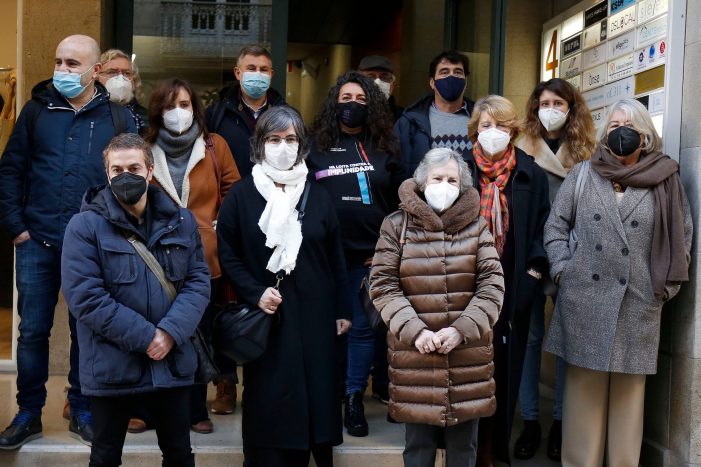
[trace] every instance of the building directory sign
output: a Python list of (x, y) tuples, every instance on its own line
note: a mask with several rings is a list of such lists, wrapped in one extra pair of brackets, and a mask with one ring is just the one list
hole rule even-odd
[(665, 65), (668, 61), (669, 45), (670, 3), (674, 0), (585, 0), (544, 25), (542, 54), (541, 79), (545, 80), (557, 77), (565, 79), (582, 92), (597, 127), (605, 122), (612, 104), (623, 97), (635, 97), (645, 104), (661, 125), (665, 102)]

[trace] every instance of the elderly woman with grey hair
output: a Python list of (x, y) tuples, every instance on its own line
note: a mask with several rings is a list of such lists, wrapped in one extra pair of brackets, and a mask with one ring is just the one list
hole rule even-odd
[[(557, 194), (545, 230), (545, 245), (551, 265), (551, 274), (560, 288), (545, 350), (563, 357), (567, 364), (564, 401), (562, 462), (564, 466), (600, 466), (606, 454), (608, 465), (638, 466), (643, 429), (645, 375), (656, 373), (662, 305), (679, 291), (681, 282), (687, 281), (692, 233), (692, 221), (686, 196), (680, 181), (678, 163), (660, 151), (661, 143), (646, 108), (635, 99), (623, 99), (613, 105), (606, 125), (600, 129), (598, 146), (589, 163), (579, 163), (568, 175)], [(571, 228), (577, 233), (576, 246), (570, 239)]]
[(267, 313), (276, 315), (264, 354), (258, 359), (243, 366), (244, 382), (242, 428), (245, 466), (307, 466), (312, 453), (318, 467), (332, 466), (332, 446), (342, 443), (341, 406), (336, 387), (336, 337), (350, 329), (348, 298), (343, 296), (347, 280), (340, 231), (334, 207), (325, 190), (314, 182), (307, 181), (307, 168), (304, 160), (308, 153), (309, 143), (300, 114), (289, 106), (269, 108), (258, 120), (251, 143), (252, 173), (230, 190), (220, 210), (217, 231), (220, 263), (224, 273), (232, 283), (241, 301), (258, 307)]
[(434, 467), (436, 448), (444, 442), (447, 467), (474, 466), (476, 461), (478, 418), (492, 415), (496, 408), (492, 338), (492, 329), (500, 313), (504, 294), (503, 271), (486, 221), (480, 217), (480, 195), (472, 186), (470, 170), (461, 156), (448, 148), (438, 148), (428, 152), (416, 170), (413, 179), (406, 180), (399, 189), (400, 210), (387, 217), (382, 225), (370, 279), (372, 300), (388, 326), (390, 393), (389, 412), (395, 420), (406, 423), (405, 467)]

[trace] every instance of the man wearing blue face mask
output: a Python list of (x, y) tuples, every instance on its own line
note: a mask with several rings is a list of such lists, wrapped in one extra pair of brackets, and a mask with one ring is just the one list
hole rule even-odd
[(249, 141), (257, 120), (261, 114), (271, 107), (286, 104), (282, 96), (270, 86), (274, 71), (272, 65), (272, 56), (268, 50), (258, 45), (244, 46), (240, 53), (233, 71), (238, 83), (220, 91), (220, 99), (209, 107), (206, 112), (206, 122), (208, 131), (219, 134), (225, 138), (231, 150), (242, 178), (251, 173), (253, 165), (250, 159), (249, 148)]
[[(95, 80), (101, 69), (99, 45), (92, 37), (74, 34), (61, 41), (56, 50), (53, 78), (37, 84), (32, 91), (32, 98), (23, 108), (0, 162), (0, 226), (13, 240), (16, 250), (17, 307), (20, 320), (17, 347), (17, 402), (20, 410), (11, 423), (0, 435), (0, 449), (15, 449), (30, 440), (40, 437), (42, 432), (41, 413), (46, 401), (46, 384), (48, 377), (49, 339), (61, 281), (60, 262), (64, 232), (70, 218), (79, 211), (82, 195), (90, 186), (107, 183), (101, 152), (115, 134), (136, 131), (134, 121), (126, 109), (109, 102), (107, 90)], [(78, 349), (75, 339), (75, 320), (70, 317), (71, 341), (69, 382), (70, 420), (69, 430), (73, 436), (89, 444), (92, 438), (92, 425), (88, 398), (81, 394), (78, 373)]]
[(467, 134), (467, 125), (475, 103), (463, 95), (466, 87), (469, 74), (469, 59), (464, 55), (456, 51), (444, 51), (432, 60), (429, 66), (429, 85), (434, 92), (406, 108), (404, 112), (395, 125), (395, 132), (400, 141), (403, 165), (407, 174), (413, 173), (421, 160), (430, 149), (446, 147), (464, 155), (472, 146)]

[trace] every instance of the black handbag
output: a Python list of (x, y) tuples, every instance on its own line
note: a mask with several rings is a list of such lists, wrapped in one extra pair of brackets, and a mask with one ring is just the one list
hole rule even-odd
[[(229, 303), (214, 317), (212, 328), (212, 332), (215, 349), (219, 352), (238, 363), (243, 364), (251, 362), (261, 357), (266, 349), (271, 328), (276, 315), (267, 314), (258, 307), (242, 303)], [(301, 225), (310, 189), (310, 183), (306, 182), (298, 215), (298, 219)], [(278, 282), (274, 288), (278, 288), (279, 284), (283, 277), (282, 272), (277, 272)]]
[[(369, 274), (362, 278), (360, 286), (360, 300), (368, 319), (369, 325), (374, 331), (384, 323), (380, 313), (375, 306), (370, 296), (370, 291)], [(399, 240), (400, 251), (399, 252), (400, 262), (402, 255), (404, 246), (406, 239), (406, 232), (408, 220), (408, 215), (406, 211), (403, 211), (403, 216), (402, 227)]]

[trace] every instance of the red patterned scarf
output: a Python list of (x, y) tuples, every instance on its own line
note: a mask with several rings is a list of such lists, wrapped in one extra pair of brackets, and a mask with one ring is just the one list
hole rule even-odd
[[(473, 155), (479, 171), (479, 180), (481, 192), (480, 209), (480, 214), (486, 221), (495, 241), (497, 252), (501, 256), (509, 226), (508, 202), (504, 190), (509, 180), (511, 172), (516, 166), (516, 153), (512, 144), (509, 145), (504, 155), (500, 160), (493, 162), (484, 154), (479, 143), (475, 143), (473, 150)], [(498, 202), (494, 201), (498, 195)]]

